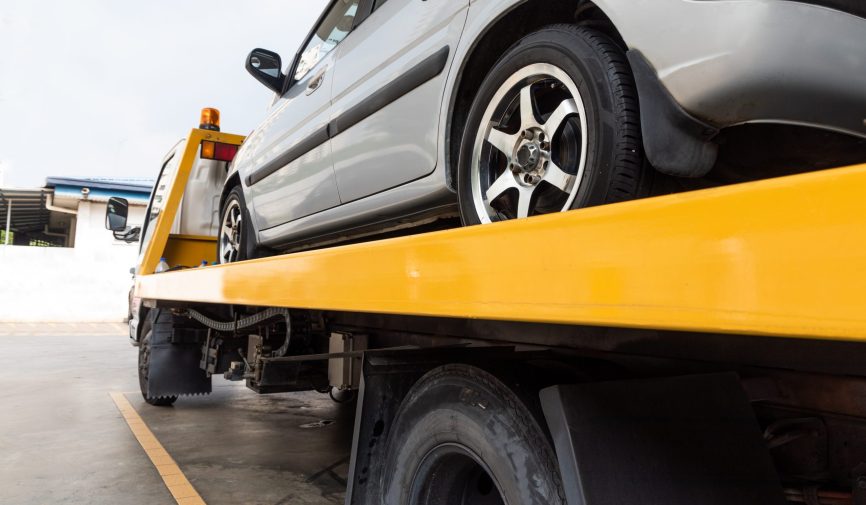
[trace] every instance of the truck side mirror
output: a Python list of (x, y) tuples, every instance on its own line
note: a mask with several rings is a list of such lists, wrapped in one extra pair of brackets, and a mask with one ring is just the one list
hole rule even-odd
[(127, 224), (128, 212), (128, 201), (122, 198), (112, 197), (108, 200), (106, 211), (105, 225), (107, 229), (115, 232), (125, 230)]
[(282, 69), (281, 57), (277, 53), (264, 49), (256, 48), (251, 51), (247, 58), (246, 65), (246, 70), (257, 80), (276, 93), (281, 93), (285, 82), (286, 76), (282, 73)]
[(121, 231), (113, 231), (114, 239), (128, 243), (132, 243), (140, 241), (140, 236), (141, 228), (137, 226)]

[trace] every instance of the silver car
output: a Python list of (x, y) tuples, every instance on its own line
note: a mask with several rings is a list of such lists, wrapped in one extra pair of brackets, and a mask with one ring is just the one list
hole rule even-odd
[(228, 262), (280, 251), (302, 249), (459, 217), (464, 224), (481, 224), (625, 200), (648, 194), (711, 185), (816, 168), (866, 160), (866, 2), (851, 0), (335, 0), (330, 3), (285, 71), (279, 55), (259, 48), (249, 53), (247, 71), (277, 94), (268, 115), (243, 144), (228, 175), (221, 203), (220, 261)]

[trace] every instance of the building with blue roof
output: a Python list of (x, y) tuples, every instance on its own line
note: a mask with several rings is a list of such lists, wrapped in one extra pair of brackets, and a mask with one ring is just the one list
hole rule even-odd
[(1, 245), (10, 237), (9, 243), (13, 245), (49, 245), (65, 247), (88, 248), (115, 247), (119, 245), (130, 246), (118, 242), (104, 228), (104, 215), (107, 201), (111, 197), (122, 197), (130, 202), (129, 219), (130, 225), (141, 225), (145, 210), (154, 183), (154, 179), (49, 177), (43, 188), (33, 189), (0, 188), (0, 229), (8, 230)]

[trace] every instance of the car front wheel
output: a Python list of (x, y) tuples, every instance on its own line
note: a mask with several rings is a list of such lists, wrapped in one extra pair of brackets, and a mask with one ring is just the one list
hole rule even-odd
[(224, 201), (221, 211), (220, 226), (218, 234), (218, 263), (231, 263), (252, 258), (249, 243), (251, 230), (242, 190), (240, 186), (236, 186), (229, 191)]
[(502, 57), (482, 84), (472, 106), (463, 135), (458, 170), (458, 193), (462, 220), (468, 225), (521, 218), (635, 198), (642, 189), (647, 170), (642, 150), (637, 96), (632, 75), (623, 51), (607, 36), (597, 30), (570, 25), (555, 25), (526, 36)]

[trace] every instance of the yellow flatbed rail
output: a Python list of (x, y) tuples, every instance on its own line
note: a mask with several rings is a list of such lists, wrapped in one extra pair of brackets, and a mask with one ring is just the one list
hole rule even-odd
[(297, 253), (227, 265), (140, 276), (137, 280), (137, 293), (142, 299), (499, 320), (662, 329), (866, 341), (866, 165), (855, 166), (610, 205), (533, 218)]

